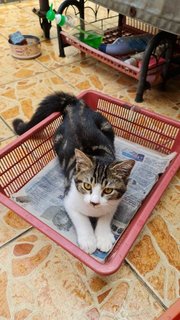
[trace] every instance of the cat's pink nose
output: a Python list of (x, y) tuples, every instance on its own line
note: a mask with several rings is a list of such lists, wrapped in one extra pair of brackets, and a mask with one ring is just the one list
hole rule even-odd
[(94, 206), (96, 206), (100, 204), (97, 202), (91, 202), (93, 201), (89, 202)]

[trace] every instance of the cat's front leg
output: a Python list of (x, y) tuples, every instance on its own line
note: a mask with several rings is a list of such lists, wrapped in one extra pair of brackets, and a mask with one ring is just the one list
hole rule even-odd
[(76, 230), (78, 243), (81, 249), (90, 254), (94, 252), (96, 250), (97, 246), (95, 234), (90, 221), (88, 217), (83, 215), (77, 211), (72, 209), (72, 206), (66, 203), (65, 206), (65, 208), (68, 214), (71, 219), (74, 226)]
[(83, 215), (76, 212), (75, 215), (76, 217), (73, 223), (76, 229), (77, 237), (80, 248), (86, 252), (91, 254), (92, 253), (96, 250), (97, 246), (96, 239), (92, 226), (88, 217), (84, 216)]
[(97, 243), (97, 248), (102, 251), (104, 252), (108, 252), (112, 247), (115, 240), (114, 236), (111, 230), (111, 222), (113, 215), (114, 214), (108, 214), (104, 216), (103, 216), (98, 219), (96, 227), (95, 232)]

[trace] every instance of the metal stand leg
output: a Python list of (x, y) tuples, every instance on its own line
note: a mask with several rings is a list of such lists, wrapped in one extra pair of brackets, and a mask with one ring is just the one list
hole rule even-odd
[(165, 57), (166, 61), (162, 74), (163, 79), (163, 83), (164, 85), (167, 79), (167, 75), (170, 62), (172, 57), (174, 41), (175, 40), (173, 35), (163, 31), (161, 31), (151, 39), (145, 51), (144, 57), (143, 59), (142, 66), (140, 74), (140, 79), (139, 79), (137, 91), (135, 101), (138, 102), (142, 102), (143, 100), (143, 94), (145, 90), (149, 87), (150, 89), (150, 85), (146, 80), (148, 68), (150, 58), (154, 50), (155, 49), (156, 49), (158, 45), (163, 43), (167, 45), (167, 48), (165, 53)]
[(169, 37), (168, 44), (168, 50), (166, 50), (165, 54), (165, 58), (166, 62), (164, 66), (163, 65), (162, 75), (163, 81), (160, 85), (162, 90), (165, 90), (167, 79), (168, 81), (169, 75), (169, 70), (170, 64), (172, 61), (173, 57), (173, 53), (177, 38), (177, 36), (172, 34), (167, 34), (166, 37)]
[[(74, 0), (66, 0), (62, 2), (57, 11), (57, 13), (58, 13), (62, 14), (65, 9), (69, 6), (74, 6), (78, 9), (80, 16), (80, 18), (84, 20), (84, 0), (78, 0), (80, 1)], [(66, 45), (67, 44), (64, 44), (62, 35), (61, 34), (61, 27), (57, 26), (57, 33), (59, 49), (59, 56), (61, 57), (65, 57), (65, 54), (64, 49)]]
[(51, 22), (48, 22), (47, 18), (46, 20), (46, 13), (49, 9), (50, 8), (49, 4), (49, 0), (39, 0), (40, 9), (38, 10), (34, 8), (33, 9), (32, 11), (36, 14), (39, 18), (40, 25), (43, 31), (46, 38), (48, 39), (50, 38), (50, 34)]

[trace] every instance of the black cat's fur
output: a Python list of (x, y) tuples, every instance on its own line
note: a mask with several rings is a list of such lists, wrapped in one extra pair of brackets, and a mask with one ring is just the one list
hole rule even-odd
[(114, 147), (114, 133), (112, 127), (105, 117), (100, 112), (95, 112), (84, 103), (84, 101), (80, 100), (74, 96), (63, 92), (57, 92), (57, 93), (47, 96), (40, 104), (30, 121), (25, 123), (22, 119), (15, 119), (13, 122), (13, 126), (16, 133), (20, 135), (22, 134), (46, 118), (54, 112), (60, 112), (63, 116), (63, 122), (60, 126), (55, 134), (54, 141), (54, 146), (67, 181), (66, 188), (70, 187), (68, 182), (72, 175), (72, 169), (75, 165), (74, 152), (76, 148), (81, 150), (86, 154), (97, 158), (100, 162), (107, 163), (111, 162), (115, 160)]

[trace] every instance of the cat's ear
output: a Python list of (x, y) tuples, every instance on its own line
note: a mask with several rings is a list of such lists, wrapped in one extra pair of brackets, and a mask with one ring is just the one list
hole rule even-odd
[(111, 168), (111, 172), (116, 176), (120, 177), (124, 179), (128, 178), (135, 163), (135, 161), (133, 160), (124, 160), (126, 161), (117, 162), (113, 164), (112, 164)]
[(90, 158), (80, 150), (79, 149), (75, 149), (75, 153), (76, 165), (76, 169), (77, 173), (79, 171), (84, 171), (89, 169), (93, 167), (93, 164)]

